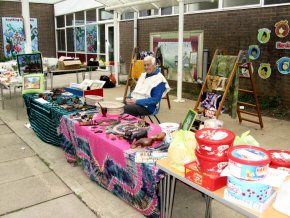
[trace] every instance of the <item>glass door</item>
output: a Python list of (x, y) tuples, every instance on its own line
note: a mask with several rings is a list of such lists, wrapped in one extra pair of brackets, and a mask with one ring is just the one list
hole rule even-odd
[(106, 32), (106, 59), (107, 63), (109, 61), (114, 61), (114, 25), (112, 24), (106, 24), (105, 30)]

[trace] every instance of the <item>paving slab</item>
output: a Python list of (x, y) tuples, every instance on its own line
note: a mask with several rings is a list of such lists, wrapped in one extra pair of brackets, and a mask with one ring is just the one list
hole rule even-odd
[(1, 216), (3, 218), (33, 218), (31, 217), (40, 218), (66, 218), (64, 217), (71, 218), (96, 218), (97, 216), (88, 208), (73, 194), (71, 194), (43, 203), (18, 211), (7, 215)]
[(23, 141), (16, 135), (18, 134), (13, 133), (10, 133), (6, 134), (0, 135), (0, 147), (9, 145), (13, 145), (23, 143)]
[(4, 123), (1, 119), (0, 121), (0, 125), (3, 125)]
[(94, 183), (87, 183), (82, 185), (82, 186), (86, 191), (83, 192), (78, 194), (85, 203), (94, 211), (103, 218), (121, 217), (132, 218), (144, 218), (144, 216), (136, 210), (122, 200), (115, 196), (110, 192), (106, 190)]
[(12, 130), (10, 128), (9, 129), (7, 125), (0, 125), (0, 135), (7, 134), (8, 133), (12, 133)]
[(19, 180), (21, 179), (39, 175), (43, 173), (49, 172), (50, 170), (37, 156), (33, 156), (33, 157), (24, 158), (0, 163), (0, 184)]
[(0, 185), (0, 191), (1, 195), (0, 202), (0, 216), (10, 212), (31, 206), (37, 204), (72, 193), (69, 188), (52, 172), (48, 173), (44, 173), (40, 175), (27, 178), (13, 182), (5, 183)]
[(8, 145), (4, 146), (0, 146), (0, 163), (3, 162), (14, 160), (22, 158), (34, 156), (35, 154), (33, 150), (30, 147), (23, 143), (24, 144)]

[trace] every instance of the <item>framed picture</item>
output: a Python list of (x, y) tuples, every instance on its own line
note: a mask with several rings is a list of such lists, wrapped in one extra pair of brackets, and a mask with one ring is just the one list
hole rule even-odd
[(22, 94), (33, 93), (43, 93), (44, 91), (44, 75), (42, 74), (28, 74), (23, 76), (23, 87)]
[(94, 80), (91, 86), (90, 87), (91, 90), (103, 88), (103, 87), (106, 82), (107, 81), (98, 80)]
[(39, 73), (43, 73), (42, 58), (42, 57), (41, 53), (32, 53), (30, 54), (18, 54), (17, 56), (17, 60), (19, 75), (30, 74)]
[(195, 119), (196, 119), (197, 114), (198, 113), (193, 110), (191, 108), (187, 113), (187, 114), (182, 124), (182, 130), (190, 130), (193, 124)]

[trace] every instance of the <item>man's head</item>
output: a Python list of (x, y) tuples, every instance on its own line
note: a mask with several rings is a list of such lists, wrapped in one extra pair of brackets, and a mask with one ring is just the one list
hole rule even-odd
[(151, 56), (148, 56), (144, 58), (144, 65), (146, 73), (150, 74), (154, 72), (155, 72), (156, 66), (156, 60), (155, 58)]

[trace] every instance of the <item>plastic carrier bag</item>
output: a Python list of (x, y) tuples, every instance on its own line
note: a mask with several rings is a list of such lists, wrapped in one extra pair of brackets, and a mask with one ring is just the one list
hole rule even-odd
[(181, 172), (185, 172), (184, 165), (196, 159), (195, 154), (195, 150), (197, 142), (196, 143), (195, 135), (193, 132), (189, 131), (179, 130), (174, 136), (173, 141), (172, 141), (168, 150), (168, 156), (170, 160), (171, 164), (171, 166)]
[(236, 145), (249, 145), (258, 146), (258, 147), (260, 146), (258, 142), (256, 141), (254, 137), (250, 135), (250, 131), (248, 131), (244, 132), (241, 136), (236, 136), (236, 137), (233, 144)]

